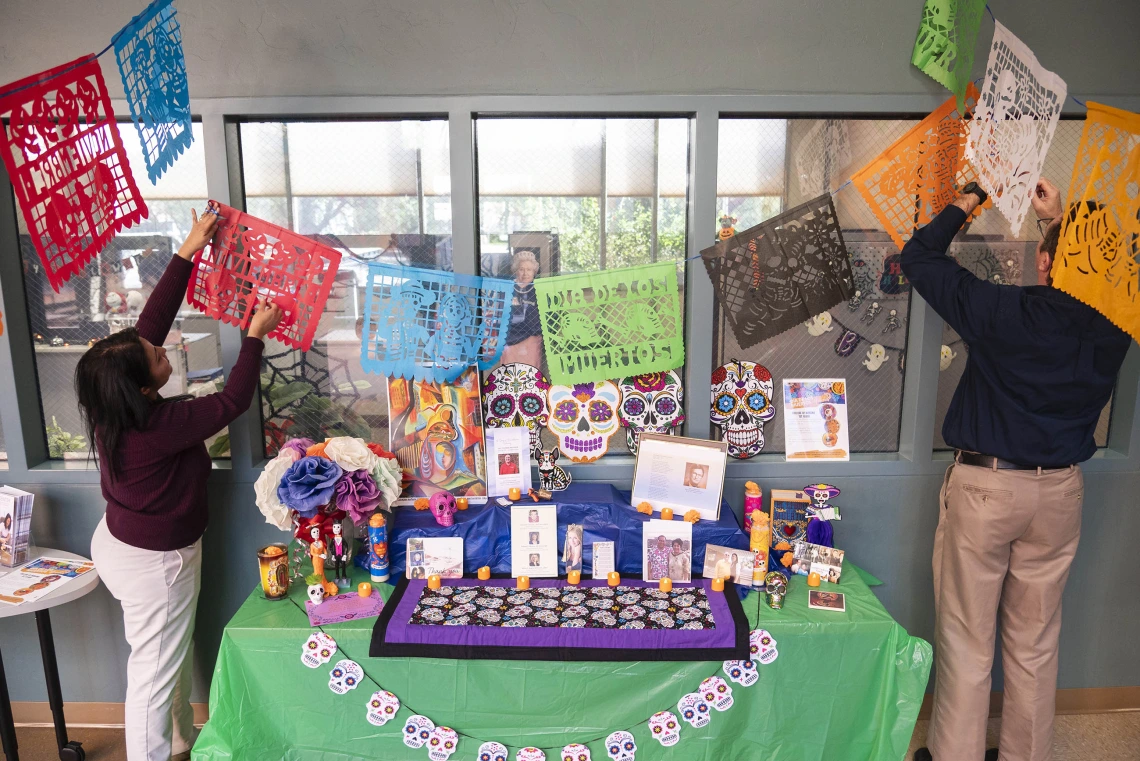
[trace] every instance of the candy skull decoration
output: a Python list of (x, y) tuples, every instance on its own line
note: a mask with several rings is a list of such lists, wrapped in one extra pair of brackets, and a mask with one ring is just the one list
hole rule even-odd
[(551, 384), (539, 369), (524, 363), (503, 364), (494, 369), (485, 380), (483, 389), (484, 423), (489, 428), (525, 427), (529, 430), (531, 452), (540, 449), (540, 432), (549, 423), (549, 410), (547, 402), (547, 392)]
[(508, 761), (508, 750), (505, 745), (494, 741), (489, 741), (483, 743), (479, 748), (477, 757), (478, 761)]
[(458, 733), (450, 728), (441, 726), (435, 728), (430, 734), (427, 745), (430, 761), (446, 761), (455, 752), (458, 741)]
[(712, 676), (702, 681), (699, 688), (700, 693), (704, 700), (719, 711), (726, 711), (733, 705), (732, 688), (721, 678), (717, 676)]
[(445, 491), (434, 493), (429, 500), (429, 507), (438, 524), (445, 527), (449, 527), (455, 524), (455, 515), (457, 508), (455, 497), (449, 492)]
[(774, 418), (776, 409), (772, 402), (774, 386), (771, 374), (764, 366), (752, 362), (735, 360), (716, 369), (712, 376), (712, 400), (710, 421), (723, 429), (728, 446), (728, 455), (740, 459), (747, 459), (759, 453), (765, 445), (764, 424)]
[(669, 747), (676, 744), (680, 738), (680, 728), (678, 716), (669, 711), (663, 711), (655, 714), (649, 719), (648, 725), (652, 736), (664, 746)]
[(309, 599), (313, 605), (319, 605), (324, 601), (325, 593), (324, 586), (319, 583), (314, 584), (309, 584), (307, 588), (307, 594)]
[(674, 370), (661, 373), (651, 373), (623, 378), (619, 385), (622, 399), (619, 414), (620, 425), (626, 428), (626, 444), (631, 453), (637, 454), (640, 437), (642, 432), (673, 434), (685, 420), (682, 403), (683, 391), (680, 378)]
[(757, 666), (755, 662), (751, 660), (726, 660), (723, 664), (723, 670), (730, 680), (746, 687), (750, 686), (758, 680), (759, 676)]
[(606, 748), (608, 756), (614, 761), (634, 761), (637, 748), (633, 735), (627, 731), (615, 731), (606, 738)]
[(682, 697), (677, 704), (682, 718), (695, 728), (700, 728), (706, 726), (710, 720), (711, 707), (699, 693), (689, 693)]
[(367, 721), (376, 726), (382, 726), (394, 717), (399, 709), (400, 703), (397, 697), (391, 692), (380, 690), (372, 694), (367, 706)]
[(582, 744), (574, 743), (564, 747), (561, 754), (561, 761), (591, 761), (591, 753), (588, 747)]
[(546, 761), (546, 755), (542, 750), (534, 747), (527, 747), (520, 749), (516, 755), (516, 761)]
[(548, 391), (550, 417), (547, 428), (558, 437), (559, 450), (574, 462), (593, 462), (605, 454), (611, 438), (618, 428), (618, 411), (621, 400), (621, 391), (612, 381), (599, 381), (570, 386), (554, 385)]
[(434, 722), (422, 715), (413, 715), (406, 721), (403, 733), (403, 742), (409, 747), (415, 749), (421, 748), (427, 743), (435, 729)]
[(352, 661), (345, 659), (338, 662), (330, 672), (329, 688), (336, 694), (344, 694), (357, 687), (363, 673), (359, 665)]

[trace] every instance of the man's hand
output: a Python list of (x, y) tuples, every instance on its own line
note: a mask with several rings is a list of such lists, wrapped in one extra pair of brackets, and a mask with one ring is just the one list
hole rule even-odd
[(972, 193), (967, 193), (960, 196), (951, 204), (961, 209), (969, 216), (977, 207), (980, 203), (980, 199)]
[(1031, 193), (1031, 204), (1038, 218), (1054, 220), (1059, 219), (1062, 215), (1063, 206), (1059, 189), (1042, 176)]

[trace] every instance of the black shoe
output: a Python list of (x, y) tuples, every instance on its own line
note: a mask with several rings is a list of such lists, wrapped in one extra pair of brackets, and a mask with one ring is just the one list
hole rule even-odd
[(999, 748), (992, 748), (985, 751), (984, 761), (998, 761), (999, 755)]
[(924, 747), (916, 750), (913, 756), (913, 761), (934, 761), (930, 751)]

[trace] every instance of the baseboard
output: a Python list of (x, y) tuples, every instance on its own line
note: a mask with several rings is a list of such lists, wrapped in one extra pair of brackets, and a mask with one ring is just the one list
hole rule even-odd
[[(63, 708), (68, 727), (90, 727), (111, 728), (124, 726), (124, 704), (111, 702), (67, 702)], [(35, 727), (53, 727), (53, 719), (48, 702), (12, 702), (14, 723), (18, 726)], [(208, 717), (208, 705), (204, 703), (192, 703), (195, 716), (195, 724), (199, 727), (205, 723)]]
[[(1058, 690), (1056, 694), (1056, 714), (1085, 714), (1140, 710), (1140, 686), (1128, 686), (1126, 687), (1066, 689)], [(997, 717), (1001, 715), (1003, 692), (993, 692), (990, 696), (990, 717)], [(926, 694), (919, 715), (919, 719), (929, 719), (932, 701), (932, 694)]]

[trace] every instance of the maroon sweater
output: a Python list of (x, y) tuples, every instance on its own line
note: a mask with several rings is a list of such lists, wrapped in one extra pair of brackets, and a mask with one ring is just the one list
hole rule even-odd
[[(107, 468), (101, 468), (100, 482), (107, 503), (106, 520), (111, 534), (124, 543), (144, 549), (162, 551), (181, 549), (200, 539), (208, 523), (206, 482), (212, 466), (204, 441), (224, 428), (250, 406), (258, 380), (263, 341), (248, 336), (242, 343), (240, 354), (222, 392), (184, 401), (155, 401), (144, 429), (124, 431), (118, 445), (118, 474), (113, 480)], [(136, 323), (140, 335), (155, 345), (162, 346), (182, 303), (193, 264), (177, 256), (172, 259)], [(100, 443), (100, 457), (105, 463), (107, 454)]]

